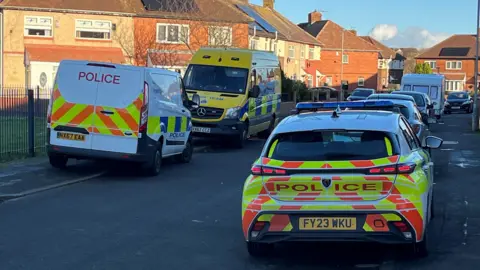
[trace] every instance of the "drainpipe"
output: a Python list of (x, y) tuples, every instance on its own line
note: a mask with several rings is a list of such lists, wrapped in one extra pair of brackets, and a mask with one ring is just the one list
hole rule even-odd
[(477, 19), (476, 46), (476, 53), (474, 69), (475, 69), (474, 82), (475, 83), (474, 87), (474, 101), (472, 117), (472, 130), (476, 132), (479, 128), (479, 122), (478, 101), (478, 70), (479, 64), (478, 66), (479, 56), (479, 41), (480, 13), (480, 0), (477, 3), (477, 16), (476, 21)]

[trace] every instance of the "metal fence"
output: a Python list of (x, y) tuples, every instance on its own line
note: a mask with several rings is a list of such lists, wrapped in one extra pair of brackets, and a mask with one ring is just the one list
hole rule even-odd
[(51, 89), (28, 89), (23, 86), (17, 87), (0, 87), (0, 162), (8, 161), (14, 159), (38, 155), (45, 152), (45, 143), (47, 138), (46, 125), (47, 112)]

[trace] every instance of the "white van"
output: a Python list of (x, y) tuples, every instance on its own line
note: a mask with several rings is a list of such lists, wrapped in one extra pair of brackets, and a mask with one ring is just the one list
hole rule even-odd
[(193, 152), (193, 145), (191, 135), (191, 114), (188, 110), (199, 105), (199, 95), (192, 97), (195, 102), (189, 100), (184, 88), (182, 79), (178, 73), (161, 69), (82, 61), (65, 60), (60, 63), (49, 105), (47, 125), (48, 131), (47, 151), (51, 165), (57, 168), (64, 168), (69, 158), (86, 159), (116, 159), (141, 163), (144, 170), (150, 175), (158, 175), (164, 157), (175, 156), (181, 162), (189, 162)]
[(428, 95), (433, 103), (434, 107), (434, 113), (436, 118), (440, 119), (443, 112), (445, 99), (445, 76), (441, 74), (407, 74), (402, 77), (401, 87), (400, 91), (412, 91), (424, 93)]

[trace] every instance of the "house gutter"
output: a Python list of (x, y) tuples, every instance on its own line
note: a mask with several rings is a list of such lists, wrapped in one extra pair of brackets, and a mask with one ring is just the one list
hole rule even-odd
[(117, 16), (132, 17), (136, 15), (137, 14), (132, 13), (114, 12), (100, 11), (80, 10), (67, 9), (47, 8), (25, 7), (7, 6), (3, 6), (0, 8), (11, 10), (33, 11), (44, 12), (51, 12), (66, 13), (83, 14), (102, 15)]

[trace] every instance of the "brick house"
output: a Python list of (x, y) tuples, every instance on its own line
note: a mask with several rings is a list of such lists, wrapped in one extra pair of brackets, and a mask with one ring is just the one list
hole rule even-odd
[[(252, 18), (257, 26), (253, 25), (257, 29), (256, 36), (250, 35), (250, 39), (251, 43), (256, 44), (260, 43), (260, 46), (250, 47), (256, 49), (263, 49), (269, 51), (273, 51), (278, 56), (283, 70), (286, 76), (294, 80), (300, 80), (306, 83), (310, 87), (315, 87), (315, 79), (318, 73), (315, 69), (311, 68), (311, 63), (320, 60), (321, 54), (321, 43), (287, 18), (275, 10), (274, 4), (274, 0), (263, 0), (263, 6), (249, 4), (249, 0), (239, 0), (240, 4), (238, 7)], [(257, 36), (263, 34), (264, 38)], [(224, 0), (227, 1), (236, 1), (234, 0)], [(264, 46), (262, 45), (263, 40)]]
[(249, 44), (249, 30), (248, 25), (252, 19), (237, 9), (235, 5), (227, 1), (192, 0), (188, 1), (176, 0), (137, 0), (142, 2), (146, 10), (134, 18), (134, 37), (135, 45), (133, 55), (136, 65), (147, 65), (185, 72), (186, 68), (194, 53), (200, 48), (206, 46), (248, 48)]
[[(91, 60), (118, 63), (131, 63), (132, 59), (127, 57), (124, 47), (133, 46), (133, 16), (143, 8), (140, 2), (136, 6), (134, 1), (127, 4), (115, 0), (87, 1), (64, 0), (60, 2), (49, 0), (42, 1), (30, 0), (7, 0), (0, 4), (2, 16), (1, 24), (2, 51), (0, 61), (2, 85), (27, 85), (34, 88), (38, 87), (43, 91), (47, 92), (52, 86), (59, 63), (62, 59), (85, 60)], [(118, 36), (123, 36), (125, 40), (120, 40)]]
[(377, 47), (358, 36), (355, 30), (347, 30), (330, 20), (322, 20), (322, 13), (315, 11), (308, 15), (309, 21), (298, 25), (322, 43), (322, 56), (320, 61), (313, 63), (315, 69), (319, 71), (319, 80), (321, 84), (339, 89), (341, 88), (342, 83), (348, 85), (348, 93), (359, 87), (373, 88), (377, 90), (378, 78), (378, 54), (380, 50)]
[(365, 40), (378, 48), (380, 51), (378, 55), (378, 75), (377, 90), (384, 90), (388, 88), (394, 88), (398, 89), (403, 75), (405, 57), (395, 51), (382, 43), (369, 36), (360, 36)]
[(474, 91), (475, 53), (476, 38), (475, 35), (454, 35), (449, 38), (428, 49), (416, 57), (416, 63), (428, 63), (434, 73), (444, 74), (446, 78), (446, 91), (462, 91), (466, 90), (470, 91)]

